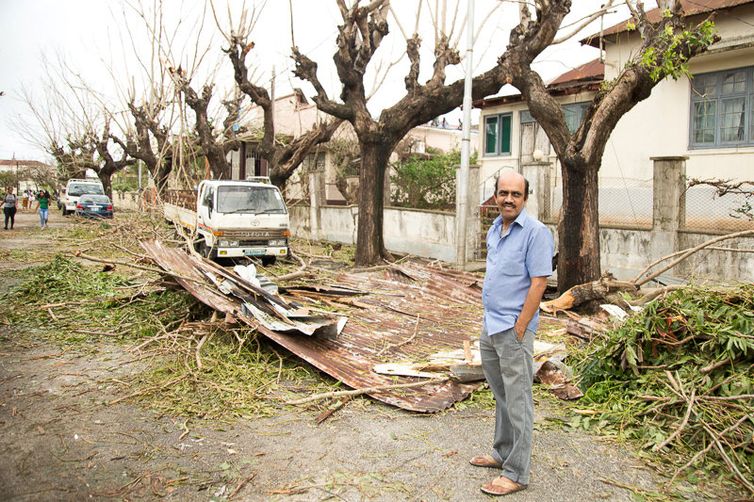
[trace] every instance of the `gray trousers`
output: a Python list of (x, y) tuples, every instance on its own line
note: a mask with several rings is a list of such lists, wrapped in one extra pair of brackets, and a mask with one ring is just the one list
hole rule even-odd
[(514, 328), (488, 336), (484, 327), (480, 339), (480, 349), (483, 371), (496, 401), (496, 420), (492, 456), (502, 463), (502, 474), (513, 481), (528, 485), (531, 459), (533, 422), (533, 399), (532, 395), (533, 373), (533, 346), (535, 333), (527, 330), (522, 341), (518, 341)]

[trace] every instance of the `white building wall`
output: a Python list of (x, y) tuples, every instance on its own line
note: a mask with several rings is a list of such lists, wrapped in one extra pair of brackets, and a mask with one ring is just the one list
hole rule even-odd
[[(754, 147), (690, 149), (691, 86), (689, 78), (683, 77), (677, 80), (665, 79), (654, 88), (650, 97), (639, 103), (621, 118), (606, 145), (600, 172), (600, 188), (628, 186), (651, 180), (653, 171), (652, 156), (688, 156), (686, 169), (688, 178), (750, 179), (754, 171)], [(708, 53), (697, 57), (690, 64), (690, 73), (705, 73), (754, 65), (754, 4), (735, 8), (734, 15), (718, 16), (716, 26), (723, 39)], [(519, 112), (528, 108), (525, 103), (515, 103), (481, 110), (478, 151), (484, 153), (484, 116), (513, 111), (512, 130), (512, 153), (508, 156), (486, 156), (480, 153), (480, 201), (486, 200), (492, 193), (495, 175), (502, 167), (511, 167), (520, 171), (519, 161), (521, 124)], [(638, 33), (620, 33), (617, 38), (618, 44), (606, 40), (605, 81), (613, 80), (637, 52), (639, 46)], [(593, 96), (590, 92), (559, 98), (562, 104), (589, 101)], [(549, 159), (553, 165), (553, 174), (560, 178), (560, 168), (555, 155), (552, 151)], [(732, 50), (728, 48), (737, 45), (749, 46)]]
[[(683, 77), (678, 80), (666, 79), (654, 88), (650, 97), (638, 104), (619, 121), (608, 142), (603, 158), (600, 176), (648, 179), (652, 178), (652, 163), (650, 156), (689, 156), (686, 166), (688, 177), (748, 179), (754, 171), (754, 148), (748, 147), (705, 149), (689, 149), (691, 106), (691, 84), (688, 78)], [(751, 27), (754, 22), (754, 4), (737, 8), (731, 15), (720, 15), (715, 20), (717, 29), (722, 38), (709, 52), (693, 59), (689, 67), (692, 75), (754, 65), (754, 31)], [(639, 46), (638, 34), (619, 34), (618, 45), (608, 42), (606, 46), (605, 81), (615, 78), (628, 61), (636, 54)], [(732, 50), (724, 49), (737, 44), (750, 46)]]

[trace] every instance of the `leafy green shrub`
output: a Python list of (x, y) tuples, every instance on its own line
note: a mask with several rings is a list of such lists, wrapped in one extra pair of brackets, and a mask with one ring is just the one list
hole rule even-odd
[[(397, 206), (424, 209), (451, 209), (455, 207), (455, 198), (456, 194), (455, 179), (456, 168), (460, 165), (460, 151), (456, 150), (448, 153), (439, 153), (430, 151), (430, 159), (418, 154), (413, 154), (393, 167), (395, 174), (391, 176), (392, 190), (391, 203)], [(473, 156), (470, 162), (475, 163), (477, 156)]]

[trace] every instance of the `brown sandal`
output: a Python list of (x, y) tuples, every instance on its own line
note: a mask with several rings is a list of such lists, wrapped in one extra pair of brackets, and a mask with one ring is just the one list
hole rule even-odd
[(486, 484), (482, 485), (481, 491), (486, 494), (496, 496), (505, 496), (526, 489), (528, 485), (521, 484), (511, 480), (503, 475)]
[(471, 465), (479, 467), (494, 468), (502, 468), (502, 463), (497, 461), (490, 455), (482, 455), (480, 456), (476, 456), (469, 460)]

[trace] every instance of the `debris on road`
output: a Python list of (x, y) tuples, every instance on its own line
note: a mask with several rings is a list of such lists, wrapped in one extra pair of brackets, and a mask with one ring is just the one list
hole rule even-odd
[(595, 424), (617, 423), (621, 434), (642, 441), (645, 447), (664, 453), (675, 466), (674, 478), (693, 469), (704, 470), (703, 477), (725, 475), (754, 495), (754, 486), (752, 482), (754, 418), (754, 284), (744, 284), (731, 289), (690, 287), (677, 290), (646, 305), (642, 311), (629, 317), (622, 325), (594, 339), (577, 367), (585, 394), (582, 406), (592, 405), (598, 413), (586, 419)]
[[(411, 264), (407, 264), (374, 273), (339, 273), (327, 284), (289, 286), (280, 290), (293, 297), (302, 307), (247, 283), (233, 273), (206, 260), (154, 241), (141, 243), (153, 260), (172, 275), (185, 289), (202, 302), (249, 325), (319, 369), (355, 389), (381, 389), (367, 392), (373, 398), (411, 411), (436, 412), (469, 395), (479, 384), (464, 384), (446, 378), (428, 381), (380, 375), (372, 371), (373, 365), (393, 360), (413, 359), (422, 360), (441, 350), (457, 350), (480, 332), (481, 312), (481, 293), (475, 276)], [(315, 313), (330, 321), (326, 330), (319, 326), (308, 336), (301, 336), (299, 313)], [(339, 314), (325, 313), (322, 307), (338, 307)], [(279, 324), (297, 328), (277, 331), (273, 328)], [(308, 318), (308, 326), (317, 324)], [(416, 385), (402, 388), (403, 383)]]
[(257, 325), (252, 319), (271, 331), (280, 332), (296, 332), (307, 335), (319, 334), (325, 336), (334, 336), (341, 332), (347, 320), (345, 317), (322, 313), (314, 314), (307, 309), (302, 309), (290, 304), (277, 295), (273, 294), (241, 277), (237, 273), (229, 271), (209, 260), (194, 256), (176, 248), (165, 247), (158, 241), (149, 241), (140, 243), (159, 266), (173, 275), (178, 282), (200, 301), (220, 311), (245, 321), (252, 326)]
[[(395, 376), (408, 376), (420, 378), (440, 378), (450, 376), (458, 381), (466, 383), (483, 381), (485, 377), (482, 369), (479, 345), (478, 340), (462, 349), (451, 351), (443, 351), (431, 354), (427, 360), (419, 362), (408, 361), (376, 364), (373, 369), (377, 373)], [(569, 400), (578, 398), (583, 395), (579, 389), (570, 382), (572, 371), (562, 362), (567, 356), (567, 349), (563, 343), (554, 344), (539, 340), (535, 340), (533, 357), (534, 361), (534, 380), (547, 386), (559, 398)]]

